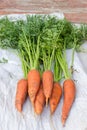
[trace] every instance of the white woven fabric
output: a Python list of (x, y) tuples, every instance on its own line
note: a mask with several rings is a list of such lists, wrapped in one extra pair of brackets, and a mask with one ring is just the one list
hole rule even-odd
[[(21, 63), (17, 55), (10, 50), (9, 51), (5, 50), (0, 50), (0, 59), (1, 61), (3, 57), (7, 59), (8, 61), (8, 63), (0, 63), (0, 130), (54, 130), (55, 127), (55, 130), (87, 130), (87, 65), (86, 60), (87, 54), (79, 54), (75, 53), (75, 57), (74, 68), (79, 72), (74, 72), (73, 78), (76, 80), (77, 80), (76, 85), (76, 90), (77, 90), (76, 94), (76, 98), (69, 115), (68, 119), (67, 119), (65, 127), (62, 127), (61, 120), (61, 112), (63, 100), (63, 96), (56, 111), (53, 116), (54, 117), (50, 117), (50, 115), (49, 106), (48, 108), (44, 108), (44, 110), (41, 116), (39, 117), (34, 115), (30, 102), (28, 97), (23, 107), (23, 116), (16, 111), (14, 103), (15, 96), (17, 84), (17, 81), (23, 77), (23, 71), (22, 73)], [(70, 63), (71, 50), (68, 50), (67, 53), (68, 54), (67, 57), (69, 65)]]
[[(29, 98), (28, 97), (25, 103), (24, 102), (23, 111), (23, 115), (18, 112), (17, 111), (15, 108), (14, 102), (17, 84), (18, 80), (22, 78), (23, 76), (22, 67), (21, 69), (21, 64), (20, 60), (16, 54), (10, 50), (1, 50), (0, 48), (0, 59), (1, 61), (3, 57), (4, 58), (8, 60), (8, 63), (0, 63), (0, 130), (87, 130), (87, 54), (85, 53), (75, 53), (75, 58), (74, 67), (77, 71), (74, 72), (73, 77), (76, 81), (77, 79), (76, 86), (76, 98), (69, 115), (68, 119), (67, 119), (65, 127), (62, 126), (61, 121), (61, 112), (63, 101), (63, 96), (57, 108), (57, 109), (52, 117), (50, 115), (50, 109), (45, 107), (43, 112), (41, 116), (40, 117), (35, 115), (34, 114)], [(67, 53), (67, 59), (69, 64), (70, 64), (71, 52), (71, 50), (68, 50)], [(87, 43), (83, 45), (85, 46), (83, 47), (87, 48)]]

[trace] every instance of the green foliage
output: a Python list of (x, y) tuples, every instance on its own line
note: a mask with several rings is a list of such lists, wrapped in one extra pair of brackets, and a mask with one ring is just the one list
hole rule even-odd
[(23, 21), (21, 20), (15, 22), (11, 21), (6, 17), (7, 18), (0, 19), (0, 47), (2, 48), (6, 48), (11, 47), (9, 48), (17, 49), (18, 47), (19, 33), (20, 35), (21, 30), (21, 26), (23, 23)]
[[(46, 70), (47, 69), (51, 69), (53, 62), (54, 64), (54, 76), (56, 81), (61, 79), (62, 75), (62, 70), (66, 79), (67, 78), (71, 76), (70, 72), (69, 72), (67, 63), (65, 55), (66, 48), (67, 49), (75, 48), (73, 49), (72, 58), (72, 64), (73, 66), (74, 56), (74, 50), (80, 51), (80, 47), (84, 42), (82, 41), (87, 40), (87, 25), (81, 25), (81, 27), (77, 27), (77, 26), (71, 23), (65, 19), (60, 20), (56, 17), (52, 17), (48, 15), (28, 15), (27, 14), (25, 22), (24, 20), (18, 20), (12, 21), (10, 20), (6, 17), (2, 19), (0, 19), (0, 48), (5, 48), (5, 49), (9, 48), (16, 49), (19, 53), (20, 58), (22, 63), (22, 67), (24, 72), (25, 77), (26, 77), (29, 70), (33, 68), (40, 69), (40, 71)], [(58, 74), (57, 72), (58, 70)]]

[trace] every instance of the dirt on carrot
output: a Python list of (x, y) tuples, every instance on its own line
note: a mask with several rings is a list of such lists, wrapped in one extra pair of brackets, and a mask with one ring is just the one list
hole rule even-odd
[(22, 108), (25, 100), (27, 96), (28, 88), (28, 81), (26, 79), (22, 79), (18, 81), (16, 94), (15, 101), (15, 105), (16, 109), (20, 112), (22, 112)]
[(51, 97), (53, 86), (54, 77), (52, 71), (48, 70), (46, 71), (44, 71), (42, 77), (42, 81), (44, 94), (46, 98), (46, 107), (48, 104), (48, 99)]
[(35, 99), (34, 109), (36, 114), (40, 115), (42, 112), (44, 108), (45, 102), (45, 96), (43, 92), (43, 88), (42, 83), (41, 83), (40, 87)]
[(34, 103), (36, 95), (39, 89), (41, 80), (39, 71), (34, 69), (32, 70), (30, 70), (28, 74), (28, 93), (32, 104), (34, 107)]
[(62, 123), (64, 126), (65, 123), (71, 108), (75, 98), (76, 92), (75, 84), (73, 80), (69, 79), (68, 79), (66, 80), (65, 80), (63, 85), (64, 97), (63, 105), (62, 110)]
[(61, 86), (58, 82), (54, 82), (53, 91), (52, 89), (52, 94), (49, 101), (50, 107), (50, 111), (52, 115), (55, 111), (58, 105), (62, 95), (62, 90)]

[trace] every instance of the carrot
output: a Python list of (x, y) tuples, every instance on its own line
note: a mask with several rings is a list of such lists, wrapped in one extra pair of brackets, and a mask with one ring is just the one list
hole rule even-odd
[(52, 93), (49, 101), (50, 107), (51, 116), (53, 113), (54, 113), (58, 105), (62, 95), (62, 88), (60, 84), (59, 83), (62, 77), (62, 70), (59, 64), (56, 53), (55, 55), (54, 59), (55, 57), (54, 70), (54, 81)]
[[(31, 37), (30, 38), (30, 34), (28, 37), (27, 33), (26, 28), (23, 28), (22, 31), (22, 35), (21, 35), (19, 44), (21, 49), (21, 54), (23, 61), (24, 72), (26, 72), (25, 75), (26, 76), (27, 74), (28, 82), (28, 94), (30, 98), (30, 100), (33, 106), (34, 106), (34, 104), (35, 98), (40, 86), (40, 74), (38, 70), (39, 69), (39, 65), (40, 49), (40, 37), (39, 33), (36, 39), (35, 35)], [(33, 18), (32, 20), (34, 20)], [(25, 69), (26, 68), (28, 69)]]
[[(70, 110), (73, 104), (75, 98), (76, 92), (75, 84), (71, 77), (72, 77), (72, 73), (73, 72), (69, 71), (68, 67), (68, 63), (67, 63), (65, 48), (64, 49), (64, 53), (59, 52), (61, 53), (58, 55), (58, 59), (62, 69), (64, 73), (65, 80), (63, 86), (64, 99), (63, 100), (62, 115), (61, 119), (62, 121), (63, 126), (64, 125), (66, 121), (67, 117), (68, 118)], [(74, 53), (75, 47), (72, 52), (72, 60), (71, 67), (73, 65), (74, 57)]]
[(36, 114), (38, 114), (38, 115), (42, 113), (45, 103), (45, 96), (43, 92), (43, 89), (42, 84), (41, 84), (38, 92), (35, 99), (34, 108)]
[(76, 93), (76, 90), (75, 85), (73, 80), (69, 79), (65, 80), (63, 85), (64, 95), (64, 100), (62, 110), (62, 124), (64, 125), (70, 111), (72, 105), (74, 101)]
[(34, 70), (30, 70), (28, 74), (28, 93), (32, 104), (34, 107), (34, 104), (35, 98), (40, 86), (40, 74), (38, 70), (32, 69)]
[(48, 105), (48, 101), (51, 96), (52, 92), (54, 77), (54, 76), (51, 70), (52, 70), (52, 65), (54, 61), (55, 49), (55, 47), (53, 47), (55, 40), (54, 41), (55, 37), (54, 39), (55, 33), (53, 36), (53, 32), (52, 28), (49, 28), (49, 23), (46, 23), (46, 28), (44, 28), (42, 33), (41, 36), (42, 40), (41, 38), (41, 53), (43, 53), (39, 56), (41, 56), (40, 59), (42, 59), (43, 63), (43, 70), (42, 79), (43, 89), (46, 100), (46, 106)]
[(42, 77), (43, 88), (44, 94), (46, 98), (46, 106), (48, 104), (48, 100), (51, 96), (52, 91), (53, 87), (53, 82), (54, 78), (52, 77), (54, 77), (52, 71), (50, 70), (46, 70), (48, 71), (44, 71)]
[(50, 106), (51, 115), (52, 114), (55, 112), (55, 111), (59, 102), (62, 95), (62, 89), (59, 83), (58, 82), (54, 82), (54, 85), (51, 97), (49, 102)]
[(22, 112), (22, 107), (27, 96), (28, 87), (28, 83), (26, 79), (22, 79), (18, 81), (16, 94), (15, 101), (15, 105), (16, 109), (20, 112)]

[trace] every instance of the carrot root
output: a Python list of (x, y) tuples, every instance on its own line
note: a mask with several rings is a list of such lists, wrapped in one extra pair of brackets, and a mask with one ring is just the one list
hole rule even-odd
[(54, 82), (54, 85), (51, 97), (50, 98), (49, 105), (50, 103), (50, 109), (51, 115), (54, 113), (58, 105), (62, 95), (62, 89), (59, 83), (58, 82)]
[(17, 85), (17, 88), (15, 100), (15, 105), (16, 109), (20, 112), (22, 112), (22, 107), (27, 95), (28, 87), (28, 83), (26, 79), (23, 79), (19, 80), (19, 81)]
[(63, 85), (64, 95), (64, 100), (62, 110), (62, 120), (61, 118), (62, 122), (63, 127), (65, 123), (68, 116), (73, 103), (75, 98), (76, 90), (75, 85), (73, 80), (69, 79), (68, 79), (66, 80), (65, 80)]
[(34, 109), (36, 114), (40, 115), (42, 113), (45, 103), (45, 97), (43, 92), (42, 83), (41, 85), (35, 99)]
[(30, 70), (28, 74), (28, 92), (33, 108), (34, 106), (34, 104), (35, 98), (40, 86), (40, 74), (38, 70), (32, 69), (34, 70)]
[(43, 88), (44, 94), (46, 98), (46, 107), (48, 105), (48, 101), (51, 95), (53, 87), (53, 81), (54, 79), (52, 71), (48, 70), (44, 72), (43, 73), (42, 78)]

